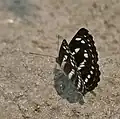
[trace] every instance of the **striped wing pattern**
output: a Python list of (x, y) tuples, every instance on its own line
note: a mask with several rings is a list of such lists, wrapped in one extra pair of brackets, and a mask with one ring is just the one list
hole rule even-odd
[(63, 41), (60, 48), (59, 55), (56, 61), (60, 66), (64, 72), (68, 77), (70, 79), (73, 81), (77, 89), (84, 94), (86, 92), (91, 91), (97, 86), (99, 81), (100, 81), (100, 76), (99, 65), (97, 64), (98, 60), (98, 54), (95, 47), (92, 35), (89, 34), (87, 29), (83, 28), (81, 28), (75, 35), (72, 39), (69, 44), (68, 44), (66, 40), (63, 40)]

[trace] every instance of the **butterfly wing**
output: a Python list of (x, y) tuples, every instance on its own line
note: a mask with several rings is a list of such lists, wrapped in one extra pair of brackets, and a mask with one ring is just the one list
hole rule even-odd
[[(84, 81), (85, 86), (87, 91), (90, 91), (94, 89), (97, 85), (100, 80), (100, 79), (99, 75), (100, 77), (99, 65), (97, 64), (98, 58), (98, 54), (96, 50), (96, 47), (95, 47), (92, 35), (89, 34), (87, 29), (84, 28), (80, 29), (72, 39), (70, 43), (69, 42), (69, 47), (73, 57), (75, 58), (75, 61), (78, 68), (78, 72), (80, 72), (81, 77)], [(77, 86), (79, 82), (79, 79), (76, 83)]]
[(56, 59), (56, 61), (60, 66), (63, 70), (66, 75), (70, 75), (69, 74), (71, 71), (76, 72), (77, 68), (76, 66), (75, 68), (76, 65), (74, 57), (71, 55), (71, 50), (70, 52), (69, 46), (66, 40), (63, 40), (59, 51), (59, 55)]
[[(80, 91), (84, 94), (84, 88), (85, 90), (84, 86), (83, 81), (77, 71), (78, 67), (77, 69), (77, 65), (75, 61), (75, 58), (73, 57), (68, 44), (66, 40), (63, 40), (60, 48), (58, 58), (57, 56), (56, 61), (60, 66), (64, 72), (66, 76), (67, 75), (69, 80), (70, 78), (76, 86), (77, 85), (78, 85)], [(78, 84), (77, 83), (77, 81), (79, 81)]]

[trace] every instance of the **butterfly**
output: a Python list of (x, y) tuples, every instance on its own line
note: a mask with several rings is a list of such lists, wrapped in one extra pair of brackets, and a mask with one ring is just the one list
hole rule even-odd
[(58, 57), (57, 56), (56, 61), (60, 66), (64, 73), (64, 74), (68, 76), (68, 79), (72, 80), (73, 83), (78, 91), (82, 93), (83, 95), (90, 91), (94, 90), (97, 86), (99, 81), (100, 81), (100, 73), (99, 66), (97, 62), (98, 62), (98, 54), (96, 50), (96, 48), (94, 44), (93, 37), (86, 28), (81, 28), (75, 35), (72, 39), (68, 45), (67, 41), (64, 39), (61, 44)]

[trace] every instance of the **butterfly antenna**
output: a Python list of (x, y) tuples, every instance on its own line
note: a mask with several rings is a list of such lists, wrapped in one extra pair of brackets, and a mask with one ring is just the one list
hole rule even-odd
[(57, 58), (56, 57), (49, 55), (41, 54), (41, 53), (29, 52), (29, 54), (39, 55), (47, 57)]
[[(59, 50), (60, 38), (64, 38), (58, 34), (57, 36), (56, 34), (57, 40), (58, 38), (57, 43), (57, 54), (59, 55)], [(58, 62), (58, 57), (60, 56), (57, 56), (56, 58), (56, 62)], [(57, 65), (56, 63), (55, 69), (57, 69)]]
[(62, 36), (58, 35), (57, 36), (58, 39), (57, 44), (57, 51), (59, 54), (59, 49), (60, 39), (64, 39)]
[[(56, 35), (57, 39), (57, 54), (59, 54), (59, 41), (60, 35)], [(57, 64), (56, 64), (54, 70), (54, 72), (56, 72), (57, 66)], [(56, 63), (58, 61), (58, 55), (56, 58)]]
[(27, 54), (38, 55), (48, 57), (57, 58), (55, 56), (44, 54), (33, 52), (26, 52), (18, 50), (20, 51), (18, 52), (21, 52), (25, 54)]
[(57, 43), (57, 51), (59, 54), (59, 44), (60, 40), (59, 42), (60, 38), (60, 35), (57, 35), (58, 40)]

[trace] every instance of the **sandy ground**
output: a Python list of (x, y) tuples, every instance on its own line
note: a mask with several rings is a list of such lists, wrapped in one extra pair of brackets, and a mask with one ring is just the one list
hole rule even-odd
[[(0, 69), (0, 119), (120, 119), (120, 40), (120, 0), (0, 0)], [(98, 87), (94, 91), (94, 93), (88, 93), (85, 97), (85, 102), (81, 104), (80, 98), (77, 93), (73, 90), (69, 93), (70, 88), (61, 89), (59, 83), (64, 83), (68, 80), (62, 80), (66, 78), (64, 77), (60, 78), (60, 75), (56, 78), (60, 80), (56, 80), (55, 59), (57, 55), (57, 34), (70, 41), (77, 30), (82, 27), (87, 28), (94, 37), (94, 38), (99, 55), (99, 61), (101, 73), (101, 80)], [(38, 53), (44, 55), (31, 54), (33, 53)]]

